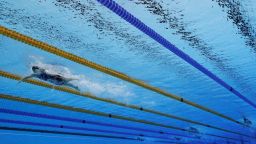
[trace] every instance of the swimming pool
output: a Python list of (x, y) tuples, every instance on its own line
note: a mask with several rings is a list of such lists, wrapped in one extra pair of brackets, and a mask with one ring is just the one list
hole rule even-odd
[[(223, 0), (192, 1), (164, 0), (79, 0), (0, 0), (0, 48), (1, 52), (0, 75), (1, 82), (0, 133), (1, 140), (5, 143), (86, 143), (189, 143), (220, 143), (251, 144), (256, 143), (255, 126), (256, 119), (255, 74), (256, 34), (255, 30), (256, 22), (255, 12), (256, 5), (253, 1)], [(80, 91), (66, 86), (54, 86), (51, 82), (36, 78), (28, 79), (21, 83), (21, 79), (33, 73), (32, 66), (38, 66), (50, 74), (72, 79), (71, 84), (79, 87)]]

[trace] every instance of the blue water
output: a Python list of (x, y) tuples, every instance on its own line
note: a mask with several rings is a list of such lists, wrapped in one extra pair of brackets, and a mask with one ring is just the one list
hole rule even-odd
[[(253, 138), (250, 138), (169, 118), (90, 99), (25, 83), (17, 84), (17, 81), (0, 77), (0, 93), (81, 108), (155, 122), (187, 129), (191, 127), (195, 128), (202, 134), (196, 135), (192, 133), (110, 118), (61, 110), (57, 109), (0, 99), (0, 108), (75, 118), (147, 129), (157, 131), (161, 130), (176, 134), (180, 134), (185, 136), (165, 135), (139, 132), (149, 136), (129, 136), (122, 134), (116, 134), (85, 131), (5, 123), (0, 121), (0, 126), (20, 128), (25, 128), (96, 134), (104, 134), (114, 136), (121, 136), (143, 140), (129, 140), (54, 134), (0, 130), (0, 143), (18, 144), (23, 143), (33, 143), (44, 144), (55, 143), (72, 144), (89, 143), (93, 144), (104, 143), (145, 143), (152, 144), (160, 141), (190, 144), (219, 143), (252, 144), (256, 143), (256, 133), (255, 129), (256, 117), (256, 112), (254, 108), (193, 67), (102, 5), (95, 0), (0, 0), (0, 25), (37, 39), (94, 62), (118, 71), (191, 101), (219, 112), (241, 122), (246, 118), (253, 123), (248, 127), (239, 125), (196, 108), (163, 96), (130, 83), (73, 62), (4, 36), (0, 35), (0, 70), (23, 76), (31, 74), (31, 65), (38, 65), (53, 73), (61, 73), (66, 76), (80, 79), (73, 82), (84, 92), (89, 92), (97, 96), (102, 97), (159, 111), (249, 135)], [(256, 102), (256, 78), (255, 74), (256, 70), (256, 3), (252, 0), (182, 0), (131, 0), (127, 1), (117, 0), (115, 1), (129, 12), (209, 70), (241, 93), (252, 102)], [(123, 132), (138, 133), (138, 131), (62, 121), (0, 113), (0, 119), (18, 120), (22, 121), (65, 125)], [(211, 136), (204, 134), (210, 134), (239, 139), (234, 140)], [(167, 140), (152, 138), (155, 136), (164, 136)]]

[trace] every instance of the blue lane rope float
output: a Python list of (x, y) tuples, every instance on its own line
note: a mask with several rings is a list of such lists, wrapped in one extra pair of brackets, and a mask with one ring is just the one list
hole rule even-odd
[[(26, 128), (10, 127), (0, 126), (0, 130), (12, 131), (25, 132), (39, 133), (48, 134), (66, 135), (74, 136), (91, 137), (96, 137), (112, 139), (128, 140), (139, 141), (143, 141), (145, 140), (139, 137), (135, 138), (129, 137), (116, 136), (112, 135), (108, 135), (85, 133), (67, 132), (66, 131), (64, 132), (65, 131), (47, 130)], [(162, 141), (157, 140), (159, 141), (152, 141), (155, 142), (160, 143), (164, 143), (187, 144), (187, 143), (176, 142), (168, 140)], [(8, 133), (8, 135), (11, 135), (11, 133)], [(30, 135), (28, 136), (32, 136), (34, 135)], [(23, 134), (26, 135), (28, 134)], [(42, 136), (44, 136), (43, 134)], [(63, 136), (62, 138), (64, 138)]]
[(256, 108), (256, 104), (255, 104), (246, 97), (243, 95), (238, 91), (228, 84), (223, 80), (214, 74), (195, 60), (174, 45), (162, 36), (156, 32), (130, 13), (121, 6), (118, 4), (113, 0), (96, 0), (100, 3), (118, 15), (125, 20), (144, 33), (150, 37), (169, 50), (194, 67), (203, 73), (222, 86), (240, 98), (247, 103), (255, 108)]
[(79, 126), (65, 125), (56, 124), (46, 123), (37, 122), (23, 121), (19, 120), (3, 119), (0, 118), (0, 123), (18, 124), (19, 125), (36, 126), (42, 127), (57, 128), (73, 130), (83, 131), (98, 132), (108, 134), (116, 134), (130, 136), (147, 137), (161, 139), (169, 140), (173, 140), (174, 139), (166, 136), (156, 136), (141, 134), (128, 132), (124, 132), (118, 131), (108, 130), (93, 128), (88, 128)]
[[(46, 123), (36, 122), (22, 121), (18, 120), (4, 119), (0, 119), (0, 123), (16, 124), (19, 125), (36, 126), (46, 128), (52, 128), (67, 129), (71, 130), (86, 131), (98, 132), (108, 134), (112, 134), (129, 135), (141, 137), (145, 137), (161, 139), (170, 140), (174, 140), (166, 137), (156, 136), (138, 135), (133, 133), (125, 132), (116, 131), (108, 130), (104, 130), (92, 128), (88, 128), (80, 127), (65, 125), (54, 124)], [(234, 138), (228, 138), (231, 140), (240, 141), (240, 139)], [(226, 140), (226, 137), (218, 136), (220, 138), (225, 138)]]
[[(150, 133), (158, 134), (162, 135), (176, 136), (188, 138), (195, 138), (195, 137), (183, 135), (181, 134), (176, 134), (168, 132), (164, 131), (166, 132), (161, 131), (153, 130), (141, 128), (133, 127), (123, 125), (119, 125), (106, 123), (93, 121), (81, 119), (76, 118), (72, 118), (60, 116), (45, 114), (38, 113), (34, 113), (22, 111), (8, 109), (4, 108), (0, 108), (0, 113), (3, 113), (17, 115), (31, 117), (47, 119), (65, 121), (70, 122), (83, 124), (87, 124), (101, 126), (114, 128), (118, 128), (132, 130), (145, 132)], [(136, 135), (140, 135), (142, 134), (138, 134)], [(143, 133), (142, 135), (144, 135)]]
[(22, 128), (10, 127), (0, 126), (0, 130), (16, 131), (29, 132), (42, 133), (53, 134), (70, 135), (77, 136), (94, 137), (108, 138), (112, 139), (116, 139), (131, 140), (139, 140), (135, 138), (122, 137), (120, 136), (107, 135), (93, 134), (87, 133), (83, 133), (67, 132), (60, 131), (44, 130), (38, 129)]

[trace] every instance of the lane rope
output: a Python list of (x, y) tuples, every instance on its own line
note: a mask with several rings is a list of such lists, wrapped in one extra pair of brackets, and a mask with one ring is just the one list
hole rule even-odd
[(17, 131), (27, 132), (44, 133), (56, 134), (67, 135), (85, 136), (88, 137), (97, 137), (108, 138), (117, 139), (132, 140), (136, 140), (138, 139), (124, 137), (118, 136), (102, 135), (97, 134), (81, 133), (67, 132), (57, 131), (45, 130), (35, 129), (23, 128), (7, 127), (0, 126), (0, 130)]
[[(115, 115), (113, 115), (110, 117), (108, 113), (99, 112), (88, 110), (81, 108), (77, 108), (69, 106), (67, 106), (59, 104), (51, 103), (43, 101), (31, 100), (33, 99), (19, 97), (7, 95), (5, 94), (0, 94), (0, 98), (10, 100), (32, 104), (37, 105), (43, 106), (60, 109), (64, 110), (77, 112), (86, 114), (90, 114), (100, 116), (118, 119), (128, 121), (134, 122), (151, 125), (166, 128), (178, 130), (186, 132), (194, 133), (198, 134), (196, 132), (187, 130), (182, 128), (176, 127), (171, 126), (157, 123), (143, 120), (138, 120), (133, 118), (121, 116)], [(220, 138), (231, 139), (235, 139), (229, 137), (214, 135), (214, 136), (210, 134), (199, 133), (199, 134), (204, 135), (216, 137)], [(166, 133), (168, 132), (161, 131), (160, 132)]]
[[(158, 115), (183, 121), (190, 123), (199, 125), (204, 126), (208, 128), (211, 128), (219, 130), (226, 132), (235, 134), (243, 136), (250, 137), (249, 135), (242, 134), (242, 133), (229, 130), (215, 126), (209, 125), (210, 124), (205, 124), (201, 122), (198, 122), (175, 116), (170, 114), (168, 114), (153, 110), (140, 107), (135, 105), (127, 104), (104, 98), (101, 98), (93, 95), (89, 93), (82, 93), (66, 87), (53, 86), (53, 85), (40, 81), (33, 79), (29, 79), (24, 81), (25, 82), (35, 85), (48, 88), (53, 89), (60, 91), (69, 93), (88, 98), (105, 102), (113, 104), (124, 107), (133, 109)], [(0, 70), (0, 76), (11, 79), (19, 81), (23, 78), (20, 76), (3, 71)]]
[[(163, 95), (178, 101), (194, 107), (210, 113), (235, 123), (245, 126), (243, 123), (236, 120), (232, 118), (213, 110), (190, 101), (183, 98), (167, 92), (158, 88), (145, 83), (144, 82), (130, 77), (124, 74), (106, 67), (100, 65), (70, 53), (64, 51), (48, 44), (37, 40), (19, 33), (15, 31), (8, 29), (2, 26), (0, 26), (0, 34), (4, 35), (11, 38), (22, 42), (50, 53), (54, 54), (72, 61), (83, 65), (102, 72), (113, 76), (129, 82), (162, 95)], [(102, 100), (101, 98), (92, 97), (95, 99)], [(119, 104), (117, 105), (121, 105), (125, 106), (127, 104), (122, 104), (118, 102)], [(109, 100), (107, 100), (112, 103), (114, 102)], [(137, 106), (132, 108), (137, 109)], [(175, 115), (171, 117), (175, 118)], [(183, 120), (180, 117), (179, 120)], [(114, 103), (117, 104), (117, 102)]]
[(169, 137), (163, 136), (154, 136), (143, 134), (133, 133), (129, 132), (125, 132), (109, 130), (99, 129), (93, 128), (89, 128), (78, 126), (80, 127), (69, 125), (56, 124), (48, 123), (37, 122), (23, 121), (19, 120), (3, 119), (0, 118), (0, 123), (16, 124), (19, 125), (36, 126), (45, 128), (46, 127), (52, 128), (56, 128), (72, 130), (84, 131), (97, 132), (109, 134), (116, 134), (128, 136), (148, 137), (153, 138), (169, 140), (173, 140), (174, 139)]
[[(139, 138), (134, 138), (118, 136), (108, 135), (95, 134), (85, 133), (66, 132), (60, 131), (47, 130), (37, 129), (24, 128), (10, 127), (4, 127), (0, 126), (0, 130), (12, 131), (29, 132), (37, 133), (50, 134), (67, 135), (77, 136), (90, 137), (96, 137), (105, 138), (116, 139), (127, 140), (140, 141), (144, 141), (143, 139)], [(170, 140), (166, 140), (164, 141), (154, 141), (152, 142), (163, 143), (169, 143), (182, 144), (186, 144), (188, 143), (183, 143), (171, 141)], [(29, 136), (35, 136), (46, 137), (46, 135), (27, 135), (23, 133), (22, 134), (11, 134), (16, 136), (18, 135)], [(6, 134), (10, 135), (11, 133), (4, 133), (6, 136)], [(66, 138), (64, 137), (62, 136), (62, 138)]]
[[(176, 134), (164, 131), (158, 130), (160, 131), (135, 127), (131, 127), (129, 126), (112, 124), (99, 122), (87, 120), (83, 119), (71, 118), (60, 116), (46, 114), (38, 113), (34, 113), (22, 111), (13, 110), (4, 108), (0, 108), (0, 113), (3, 113), (17, 115), (22, 116), (39, 118), (55, 120), (71, 122), (76, 123), (83, 124), (87, 124), (100, 126), (107, 127), (130, 130), (140, 131), (144, 132), (157, 134), (164, 135), (168, 135), (190, 138), (197, 138), (195, 137), (188, 136), (186, 135)], [(0, 94), (0, 98), (3, 99), (11, 100), (17, 102), (24, 102), (22, 101), (17, 101), (17, 97), (9, 96), (6, 95), (2, 97)], [(32, 103), (27, 103), (30, 104)]]

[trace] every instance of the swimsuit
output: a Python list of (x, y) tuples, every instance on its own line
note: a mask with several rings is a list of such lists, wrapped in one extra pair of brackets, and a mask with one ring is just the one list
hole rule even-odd
[(48, 81), (57, 85), (62, 85), (66, 83), (65, 79), (61, 76), (60, 75), (56, 75), (44, 73), (39, 74), (41, 75), (37, 75), (37, 78), (41, 79), (45, 81)]

